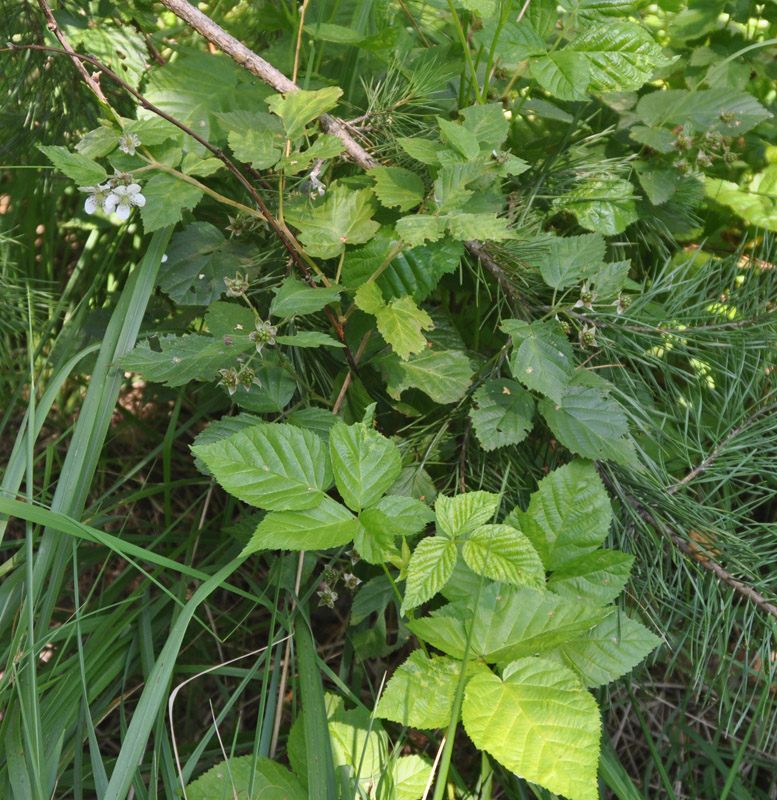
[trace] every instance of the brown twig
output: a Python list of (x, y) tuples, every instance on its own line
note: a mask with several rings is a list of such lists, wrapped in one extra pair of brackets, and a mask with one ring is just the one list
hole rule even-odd
[(462, 494), (467, 492), (466, 486), (465, 469), (467, 452), (467, 448), (471, 430), (472, 422), (471, 418), (468, 418), (463, 437), (459, 461), (459, 489)]
[(498, 282), (506, 294), (514, 300), (521, 299), (521, 294), (509, 279), (504, 269), (498, 264), (494, 260), (486, 251), (482, 243), (474, 240), (464, 242), (466, 248), (484, 267)]
[(54, 34), (61, 44), (64, 51), (69, 57), (82, 77), (99, 101), (107, 105), (109, 104), (107, 99), (95, 77), (89, 73), (80, 59), (79, 55), (75, 52), (56, 21), (50, 8), (44, 0), (38, 0), (38, 3), (47, 21), (47, 28)]
[[(161, 0), (165, 6), (209, 41), (240, 65), (280, 93), (286, 93), (298, 91), (300, 87), (268, 62), (263, 59), (218, 25), (206, 15), (185, 0)], [(377, 163), (370, 154), (354, 140), (340, 120), (328, 114), (324, 114), (319, 117), (320, 126), (324, 131), (341, 139), (350, 158), (365, 170), (373, 168)]]

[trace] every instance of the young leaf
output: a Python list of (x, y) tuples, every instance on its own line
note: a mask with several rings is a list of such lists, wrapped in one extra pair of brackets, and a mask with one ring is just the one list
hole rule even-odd
[(378, 362), (386, 377), (388, 393), (395, 399), (399, 400), (403, 390), (410, 388), (416, 388), (424, 392), (435, 402), (445, 404), (456, 402), (463, 397), (471, 381), (472, 371), (469, 360), (464, 352), (449, 350), (439, 351), (428, 350), (403, 362), (394, 354), (383, 358)]
[(339, 422), (330, 432), (329, 445), (333, 471), (338, 490), (346, 504), (356, 512), (375, 503), (395, 481), (401, 468), (401, 457), (395, 444), (363, 423), (348, 426)]
[(595, 698), (583, 689), (573, 672), (546, 659), (524, 658), (511, 663), (501, 678), (493, 674), (482, 673), (472, 678), (467, 686), (462, 712), (465, 729), (476, 746), (492, 755), (507, 768), (521, 777), (573, 800), (598, 800), (597, 770), (601, 721)]
[(73, 153), (65, 147), (57, 146), (48, 146), (38, 145), (38, 149), (46, 155), (56, 168), (77, 184), (85, 186), (95, 186), (105, 180), (107, 176), (104, 168), (92, 159), (80, 153)]
[[(537, 491), (532, 494), (527, 513), (537, 525), (527, 527), (524, 532), (532, 542), (548, 570), (556, 570), (599, 547), (608, 534), (612, 519), (612, 511), (608, 495), (591, 462), (576, 460), (554, 470), (539, 482)], [(522, 527), (519, 520), (508, 516), (506, 523)]]
[(334, 107), (342, 93), (340, 87), (326, 87), (316, 91), (299, 90), (281, 95), (274, 95), (267, 99), (267, 104), (271, 111), (279, 116), (283, 121), (288, 139), (294, 141), (302, 135), (307, 124)]
[(597, 389), (578, 386), (567, 388), (558, 404), (545, 401), (540, 401), (539, 410), (555, 435), (563, 445), (573, 452), (593, 460), (611, 460), (627, 466), (633, 466), (636, 462), (633, 443), (629, 437), (628, 422), (621, 406)]
[(248, 797), (249, 787), (253, 785), (253, 796), (269, 796), (281, 792), (286, 800), (307, 800), (308, 796), (296, 776), (283, 766), (267, 758), (250, 755), (230, 758), (228, 762), (220, 762), (186, 787), (186, 797), (190, 800), (211, 800), (215, 798), (234, 796)]
[(179, 222), (182, 218), (182, 210), (187, 209), (193, 209), (199, 202), (203, 195), (203, 191), (197, 187), (168, 173), (157, 173), (144, 186), (142, 191), (146, 201), (141, 210), (141, 215), (145, 232), (149, 233), (165, 226)]
[(502, 329), (513, 337), (513, 350), (510, 365), (513, 376), (529, 389), (541, 392), (555, 401), (559, 402), (572, 375), (573, 363), (573, 352), (567, 339), (559, 333), (552, 322), (535, 322), (529, 325), (515, 325), (513, 320), (508, 320), (502, 323)]
[(232, 345), (225, 345), (222, 339), (192, 334), (178, 337), (173, 334), (167, 334), (157, 340), (160, 350), (151, 350), (149, 339), (142, 341), (129, 353), (121, 359), (122, 369), (140, 374), (147, 380), (164, 384), (172, 387), (181, 386), (193, 380), (210, 380), (216, 377), (219, 369), (233, 366), (238, 356), (254, 345), (249, 339), (244, 342), (235, 341)]
[[(462, 666), (462, 661), (445, 656), (427, 656), (417, 649), (394, 673), (383, 692), (376, 712), (379, 717), (391, 720), (405, 726), (423, 729), (442, 728), (449, 724), (454, 697)], [(470, 661), (467, 666), (469, 676), (490, 671), (480, 662)]]
[(397, 167), (381, 167), (374, 167), (368, 174), (372, 175), (376, 182), (373, 190), (382, 204), (388, 207), (396, 207), (403, 212), (415, 207), (424, 200), (424, 187), (423, 182), (417, 174), (406, 169)]
[(405, 593), (401, 608), (403, 614), (434, 597), (445, 584), (450, 576), (457, 557), (457, 549), (454, 541), (443, 537), (433, 536), (421, 540), (414, 551), (407, 568), (407, 577)]
[(493, 517), (499, 502), (499, 495), (483, 491), (473, 491), (450, 497), (439, 495), (435, 504), (435, 512), (438, 529), (447, 537), (452, 538), (459, 536), (464, 536), (485, 524)]
[(607, 549), (588, 553), (566, 563), (554, 571), (547, 581), (547, 589), (561, 596), (603, 606), (615, 599), (627, 583), (635, 556)]
[(375, 204), (370, 189), (352, 190), (339, 184), (331, 186), (323, 201), (310, 208), (306, 208), (294, 214), (287, 212), (287, 217), (300, 231), (300, 239), (309, 254), (316, 257), (331, 258), (339, 255), (347, 244), (363, 244), (372, 238), (381, 225), (372, 219)]
[(543, 280), (552, 288), (559, 290), (581, 283), (590, 277), (604, 260), (605, 252), (605, 242), (603, 237), (597, 233), (555, 238), (550, 241), (547, 253), (542, 256), (538, 264)]
[(312, 550), (326, 549), (346, 544), (353, 540), (358, 524), (356, 519), (345, 507), (325, 495), (316, 506), (297, 510), (271, 511), (263, 519), (243, 551), (244, 555), (265, 549)]
[(192, 447), (194, 454), (202, 459), (226, 491), (243, 501), (259, 508), (276, 511), (309, 509), (322, 503), (325, 491), (333, 484), (332, 472), (325, 448), (320, 438), (304, 429), (282, 424), (263, 424), (240, 432), (229, 438), (211, 444)]
[(470, 568), (475, 572), (496, 581), (502, 581), (513, 585), (538, 587), (544, 584), (545, 572), (542, 562), (528, 538), (518, 530), (508, 525), (483, 525), (475, 530), (465, 542), (462, 548), (462, 556)]
[(639, 623), (618, 612), (609, 616), (590, 630), (576, 634), (553, 650), (543, 654), (558, 660), (578, 674), (585, 686), (594, 687), (609, 683), (630, 671), (661, 643), (661, 639)]
[(274, 290), (274, 296), (270, 306), (270, 316), (282, 318), (293, 316), (303, 316), (321, 311), (325, 306), (338, 300), (340, 290), (336, 287), (311, 287), (294, 277), (289, 277), (284, 280), (280, 287)]
[(470, 411), (470, 418), (479, 441), (484, 450), (490, 451), (500, 447), (518, 444), (525, 439), (532, 426), (532, 420), (535, 408), (533, 399), (517, 382), (505, 379), (497, 379), (486, 382), (475, 394), (473, 399), (476, 404)]

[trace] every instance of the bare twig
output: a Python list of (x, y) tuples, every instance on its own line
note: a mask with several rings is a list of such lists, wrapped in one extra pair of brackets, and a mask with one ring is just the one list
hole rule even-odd
[[(280, 93), (299, 91), (299, 86), (270, 64), (228, 33), (207, 16), (185, 0), (161, 0), (164, 5), (237, 63)], [(320, 125), (324, 131), (341, 139), (350, 158), (366, 171), (378, 164), (373, 157), (356, 142), (347, 130), (342, 121), (328, 114), (324, 114), (319, 117)]]
[(108, 101), (96, 78), (90, 74), (79, 57), (75, 52), (56, 21), (50, 8), (44, 0), (38, 0), (38, 4), (46, 18), (47, 24), (47, 28), (54, 34), (61, 44), (64, 51), (68, 54), (79, 73), (100, 102), (108, 105)]

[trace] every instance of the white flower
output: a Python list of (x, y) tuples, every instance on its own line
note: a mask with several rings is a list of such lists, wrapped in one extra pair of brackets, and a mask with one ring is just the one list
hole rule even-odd
[(92, 214), (101, 208), (108, 213), (106, 207), (111, 196), (111, 185), (106, 183), (101, 185), (84, 187), (79, 187), (80, 192), (81, 191), (90, 193), (85, 202), (85, 209), (87, 213)]
[(120, 219), (124, 220), (128, 219), (130, 212), (132, 206), (143, 207), (146, 201), (144, 196), (140, 193), (141, 187), (137, 183), (132, 183), (127, 186), (121, 185), (114, 187), (104, 204), (103, 208), (108, 213), (116, 213)]
[(125, 132), (119, 136), (119, 149), (124, 152), (132, 156), (135, 155), (136, 148), (140, 146), (141, 142), (138, 136), (133, 133)]

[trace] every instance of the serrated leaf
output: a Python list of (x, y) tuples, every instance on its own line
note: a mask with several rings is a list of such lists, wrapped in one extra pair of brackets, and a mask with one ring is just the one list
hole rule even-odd
[[(537, 391), (557, 401), (560, 400), (569, 381), (573, 370), (573, 353), (567, 339), (557, 331), (553, 323), (547, 322), (533, 322), (526, 330), (526, 334), (520, 344), (514, 344), (510, 365), (513, 376), (529, 389)], [(507, 330), (513, 336), (513, 330)]]
[(537, 525), (525, 526), (511, 516), (506, 519), (507, 524), (515, 524), (529, 537), (548, 570), (555, 570), (600, 546), (608, 534), (612, 519), (612, 511), (608, 495), (592, 463), (576, 460), (554, 470), (540, 481), (536, 492), (532, 494), (527, 513)]
[(208, 305), (226, 291), (225, 277), (235, 277), (237, 271), (244, 271), (251, 265), (252, 255), (249, 248), (234, 240), (227, 240), (216, 227), (206, 222), (195, 222), (173, 235), (167, 250), (167, 261), (161, 265), (158, 278), (158, 285), (174, 302), (184, 305)]
[(587, 280), (604, 260), (605, 252), (605, 242), (603, 237), (597, 233), (555, 238), (549, 242), (547, 253), (542, 255), (538, 262), (539, 269), (544, 281), (552, 288), (559, 290), (564, 289)]
[(661, 639), (639, 623), (619, 612), (610, 615), (591, 630), (573, 636), (553, 650), (547, 652), (548, 657), (556, 659), (579, 675), (584, 685), (590, 687), (604, 685), (619, 678), (631, 670), (661, 643)]
[(203, 195), (203, 191), (197, 187), (168, 173), (160, 173), (154, 175), (145, 185), (142, 190), (146, 203), (141, 209), (141, 216), (143, 220), (144, 231), (148, 233), (169, 225), (179, 222), (182, 218), (182, 211), (186, 209), (191, 210), (198, 204)]
[(435, 402), (445, 404), (456, 402), (463, 397), (471, 381), (472, 371), (469, 360), (463, 352), (450, 350), (440, 351), (428, 350), (403, 362), (394, 354), (382, 358), (378, 363), (387, 380), (387, 391), (394, 399), (399, 400), (403, 391), (409, 388), (416, 388), (428, 395)]
[(478, 439), (484, 450), (490, 451), (500, 447), (518, 444), (525, 439), (531, 429), (535, 409), (534, 400), (517, 382), (505, 379), (490, 380), (476, 392), (473, 398), (476, 405), (470, 411), (469, 415)]
[(693, 90), (677, 89), (653, 92), (641, 98), (636, 109), (637, 115), (647, 125), (653, 127), (664, 126), (672, 128), (689, 124), (698, 132), (718, 131), (725, 136), (740, 136), (748, 132), (759, 123), (772, 116), (751, 93), (727, 89), (714, 88)]
[(319, 134), (311, 146), (302, 151), (296, 149), (291, 151), (288, 157), (282, 158), (275, 167), (276, 171), (282, 170), (289, 174), (297, 174), (309, 169), (312, 163), (317, 159), (327, 160), (338, 156), (344, 149), (345, 145), (339, 137), (326, 134)]
[(616, 551), (608, 550), (596, 550), (567, 562), (553, 572), (547, 582), (547, 589), (561, 596), (600, 605), (607, 604), (616, 598), (627, 583), (635, 556)]
[(190, 800), (210, 800), (234, 797), (249, 799), (249, 788), (254, 785), (250, 798), (262, 797), (267, 800), (307, 800), (308, 795), (295, 775), (279, 764), (267, 758), (250, 755), (230, 758), (228, 762), (220, 762), (186, 787), (186, 797)]
[(448, 232), (452, 238), (463, 241), (475, 239), (485, 241), (489, 240), (498, 241), (515, 238), (515, 233), (509, 229), (510, 220), (503, 217), (498, 217), (494, 214), (482, 213), (468, 213), (457, 211), (447, 214), (445, 218)]
[(497, 7), (497, 0), (456, 0), (456, 4), (463, 7), (469, 11), (473, 12), (484, 18), (492, 17)]
[(501, 103), (486, 103), (476, 105), (463, 109), (459, 112), (463, 120), (463, 126), (474, 134), (482, 149), (488, 147), (498, 149), (507, 137), (509, 130), (509, 123), (505, 115), (505, 110)]
[(337, 184), (330, 187), (323, 200), (311, 208), (305, 208), (295, 213), (287, 212), (287, 219), (300, 230), (300, 240), (309, 254), (316, 257), (331, 258), (339, 255), (347, 245), (362, 244), (370, 240), (380, 227), (379, 223), (371, 219), (374, 209), (372, 193), (369, 189), (352, 190), (345, 186)]
[(740, 217), (750, 223), (773, 231), (777, 230), (777, 203), (774, 198), (777, 193), (777, 166), (771, 165), (755, 175), (751, 181), (742, 187), (733, 182), (714, 178), (707, 178), (705, 184), (706, 193), (709, 198), (729, 208)]
[(397, 354), (405, 361), (413, 354), (421, 352), (427, 347), (427, 340), (421, 331), (435, 327), (427, 312), (419, 308), (410, 297), (400, 297), (393, 300), (376, 313), (376, 319), (378, 330), (383, 337), (392, 347)]
[(270, 315), (275, 317), (284, 318), (292, 316), (303, 316), (321, 311), (325, 306), (338, 300), (340, 291), (338, 287), (311, 287), (294, 277), (288, 277), (274, 292), (274, 296), (270, 306)]
[(421, 540), (416, 547), (407, 568), (407, 576), (405, 592), (401, 608), (403, 614), (434, 597), (445, 584), (450, 576), (457, 557), (457, 549), (454, 541), (443, 537), (433, 536)]
[[(378, 716), (406, 726), (423, 729), (443, 728), (449, 724), (456, 689), (462, 667), (462, 661), (445, 656), (427, 656), (417, 649), (394, 673), (385, 688), (376, 711)], [(471, 661), (467, 665), (469, 676), (489, 671), (484, 665)]]
[(539, 84), (553, 96), (563, 100), (571, 101), (582, 100), (586, 98), (585, 92), (589, 83), (589, 61), (585, 55), (565, 49), (548, 53), (544, 55), (532, 57), (530, 61), (532, 74)]
[(362, 513), (362, 517), (368, 517), (374, 512), (380, 513), (389, 520), (395, 536), (399, 535), (408, 536), (421, 532), (436, 517), (427, 504), (410, 497), (399, 495), (386, 495), (379, 500), (375, 506), (367, 509)]
[(290, 140), (294, 141), (302, 135), (307, 124), (334, 107), (343, 91), (338, 87), (326, 87), (316, 91), (299, 90), (281, 95), (273, 95), (267, 99), (267, 104), (271, 111), (279, 116), (283, 121), (287, 136)]
[(316, 434), (327, 444), (331, 429), (340, 419), (328, 410), (314, 407), (291, 410), (286, 416), (286, 422), (308, 430)]
[(439, 165), (439, 158), (438, 153), (444, 148), (440, 143), (418, 138), (398, 138), (396, 141), (406, 153), (416, 160), (427, 165)]
[(630, 260), (604, 263), (591, 277), (591, 285), (599, 302), (610, 300), (619, 294), (627, 282), (631, 264)]
[(306, 430), (284, 424), (262, 424), (221, 441), (191, 448), (194, 454), (202, 459), (225, 490), (239, 499), (256, 507), (276, 511), (309, 509), (322, 503), (325, 491), (332, 485), (333, 476), (326, 449), (320, 438)]
[(420, 800), (423, 796), (431, 778), (432, 766), (430, 762), (418, 755), (413, 754), (392, 759), (384, 773), (384, 780), (378, 783), (377, 800)]
[(423, 245), (425, 241), (435, 242), (442, 238), (446, 232), (447, 218), (423, 214), (404, 216), (395, 223), (396, 234), (412, 247)]
[(177, 337), (171, 333), (156, 340), (160, 350), (151, 350), (149, 339), (142, 341), (129, 353), (122, 358), (120, 363), (123, 369), (142, 375), (147, 380), (164, 384), (172, 387), (181, 386), (193, 380), (210, 380), (216, 377), (219, 369), (235, 365), (237, 357), (253, 345), (250, 341), (243, 344), (236, 342), (230, 346), (224, 344), (223, 340), (208, 336), (188, 335)]
[(65, 147), (38, 145), (38, 149), (46, 155), (55, 167), (78, 185), (87, 186), (97, 185), (106, 179), (107, 175), (104, 168), (92, 159), (80, 153), (73, 153)]
[(610, 22), (605, 25), (593, 27), (575, 38), (563, 52), (573, 51), (585, 55), (588, 65), (590, 81), (588, 87), (592, 92), (620, 92), (638, 89), (651, 78), (655, 69), (669, 65), (673, 59), (665, 57), (660, 47), (645, 28), (637, 24), (625, 22)]
[(338, 490), (348, 506), (356, 511), (374, 504), (395, 481), (401, 469), (401, 457), (395, 444), (363, 423), (357, 423), (349, 426), (339, 422), (330, 432), (329, 447), (333, 471)]
[(343, 348), (345, 345), (332, 337), (324, 333), (315, 331), (300, 331), (292, 335), (280, 335), (275, 337), (276, 343), (291, 346), (306, 348), (314, 348), (322, 346), (339, 348)]
[(466, 689), (462, 712), (465, 729), (476, 746), (488, 752), (515, 774), (572, 800), (598, 800), (597, 773), (601, 720), (595, 699), (581, 687), (575, 673), (546, 659), (524, 658), (511, 663), (501, 679), (493, 674), (480, 674), (471, 679)]
[(384, 206), (397, 208), (403, 212), (415, 207), (424, 200), (424, 184), (420, 177), (415, 173), (403, 168), (379, 166), (372, 169), (367, 173), (375, 177), (375, 185), (373, 190), (380, 201)]
[(79, 141), (75, 146), (76, 151), (80, 154), (90, 159), (94, 159), (106, 156), (110, 153), (117, 147), (119, 138), (119, 131), (105, 124), (101, 124), (98, 128), (92, 130), (83, 135)]
[(459, 536), (464, 536), (485, 524), (493, 517), (499, 502), (499, 495), (484, 491), (473, 491), (464, 493), (451, 497), (439, 495), (435, 504), (435, 513), (438, 529), (446, 536), (452, 538)]
[(676, 136), (670, 131), (664, 128), (658, 128), (643, 126), (635, 126), (630, 129), (630, 137), (636, 141), (647, 146), (660, 153), (669, 153), (674, 151), (675, 147)]
[(539, 410), (560, 442), (571, 451), (586, 458), (608, 460), (631, 467), (635, 464), (634, 444), (628, 437), (628, 423), (622, 407), (597, 389), (582, 387), (571, 387), (565, 391), (558, 405), (544, 400), (539, 404)]
[(255, 372), (255, 381), (248, 392), (241, 388), (232, 398), (237, 405), (259, 413), (277, 413), (283, 411), (291, 400), (297, 388), (296, 379), (285, 370), (269, 360), (273, 357), (269, 355), (265, 357), (265, 363), (257, 365)]
[(578, 183), (564, 196), (553, 201), (553, 206), (558, 210), (570, 211), (584, 228), (610, 236), (622, 233), (627, 227), (638, 219), (632, 184), (622, 179), (610, 177), (602, 180), (589, 180)]
[(249, 342), (248, 335), (254, 328), (255, 313), (244, 305), (235, 302), (215, 301), (208, 306), (205, 317), (207, 327), (210, 333), (216, 338), (226, 336), (239, 338), (243, 335)]
[(635, 165), (638, 179), (650, 202), (654, 205), (660, 205), (666, 202), (678, 189), (683, 177), (676, 169), (657, 168), (645, 163)]
[(531, 586), (538, 587), (544, 584), (545, 572), (542, 562), (532, 544), (526, 536), (512, 526), (504, 525), (484, 525), (474, 531), (462, 546), (462, 556), (470, 568), (475, 572), (496, 581), (501, 581), (518, 586)]
[(243, 551), (243, 556), (263, 549), (312, 550), (326, 549), (343, 545), (353, 540), (358, 524), (356, 518), (343, 506), (325, 495), (316, 506), (299, 510), (270, 511), (261, 522)]
[(229, 129), (228, 138), (229, 146), (238, 159), (252, 164), (255, 169), (267, 169), (277, 163), (283, 153), (282, 144), (274, 133), (265, 127), (257, 120), (252, 126), (241, 130)]
[(451, 146), (467, 160), (473, 160), (480, 154), (480, 146), (478, 140), (472, 131), (460, 125), (437, 116), (437, 120), (443, 140)]
[[(531, 57), (545, 54), (547, 50), (545, 39), (546, 33), (540, 32), (524, 18), (521, 22), (517, 23), (512, 14), (503, 26), (500, 19), (493, 18), (485, 22), (481, 31), (476, 34), (478, 41), (490, 49), (492, 42), (496, 41), (496, 47), (495, 52), (504, 68), (513, 71), (519, 68), (521, 64)], [(536, 3), (533, 1), (529, 6), (529, 13)], [(557, 16), (554, 8), (554, 23)]]

